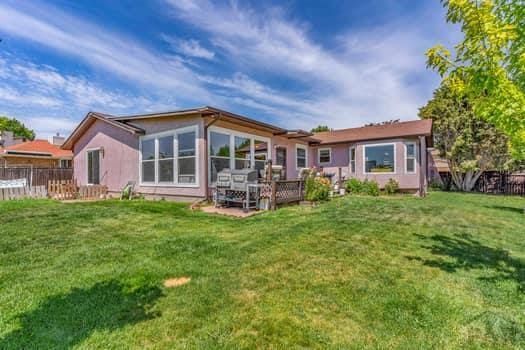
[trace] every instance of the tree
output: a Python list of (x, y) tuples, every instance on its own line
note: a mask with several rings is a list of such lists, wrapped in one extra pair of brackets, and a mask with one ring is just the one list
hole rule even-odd
[(331, 131), (332, 129), (325, 125), (318, 125), (318, 126), (312, 129), (311, 130), (312, 133), (322, 132)]
[(446, 84), (434, 92), (433, 99), (425, 106), (420, 109), (419, 116), (423, 119), (433, 119), (434, 146), (439, 150), (441, 156), (447, 160), (451, 173), (453, 181), (457, 188), (463, 191), (471, 191), (481, 174), (487, 170), (503, 169), (506, 165), (510, 158), (508, 143), (508, 138), (491, 124), (485, 120), (476, 116), (469, 102), (464, 96), (460, 96)]
[(388, 120), (376, 123), (370, 123), (363, 125), (366, 126), (373, 126), (386, 125), (390, 125), (395, 124), (400, 122), (400, 119), (391, 119), (393, 120)]
[(14, 118), (10, 118), (5, 116), (0, 116), (0, 131), (11, 131), (16, 136), (23, 137), (32, 141), (35, 137), (35, 132), (27, 127), (21, 122)]
[(513, 155), (517, 159), (525, 159), (525, 7), (522, 0), (441, 0), (447, 11), (447, 22), (459, 24), (464, 35), (463, 41), (456, 45), (454, 55), (442, 45), (437, 45), (426, 52), (428, 66), (438, 71), (445, 80), (457, 93), (466, 95), (476, 115), (492, 124), (508, 136)]

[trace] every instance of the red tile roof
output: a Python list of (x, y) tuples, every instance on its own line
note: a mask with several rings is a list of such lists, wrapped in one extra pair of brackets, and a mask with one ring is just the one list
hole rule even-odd
[(321, 144), (328, 144), (350, 142), (371, 140), (388, 139), (401, 137), (420, 136), (430, 136), (432, 129), (432, 120), (426, 119), (428, 120), (418, 120), (382, 125), (367, 126), (363, 127), (336, 130), (324, 132), (314, 133), (313, 137), (319, 140)]
[(46, 140), (37, 139), (33, 141), (25, 142), (13, 145), (6, 147), (2, 150), (2, 153), (13, 154), (32, 154), (36, 155), (41, 154), (44, 156), (49, 156), (55, 158), (71, 158), (74, 156), (70, 150), (63, 150), (58, 146), (52, 144)]

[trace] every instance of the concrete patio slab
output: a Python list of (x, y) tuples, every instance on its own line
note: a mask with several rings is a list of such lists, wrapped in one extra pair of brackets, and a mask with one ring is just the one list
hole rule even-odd
[(200, 208), (203, 212), (211, 214), (215, 214), (231, 216), (241, 218), (243, 218), (255, 215), (262, 212), (262, 211), (251, 210), (247, 212), (244, 212), (241, 208), (231, 207), (226, 208), (222, 207), (217, 208), (213, 206), (206, 206)]

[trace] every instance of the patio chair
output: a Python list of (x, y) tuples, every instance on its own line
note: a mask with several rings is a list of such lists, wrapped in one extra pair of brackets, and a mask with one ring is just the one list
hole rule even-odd
[(134, 192), (134, 188), (136, 183), (135, 181), (128, 181), (128, 182), (121, 191), (121, 196), (120, 198), (121, 200), (126, 199), (131, 200), (133, 196)]

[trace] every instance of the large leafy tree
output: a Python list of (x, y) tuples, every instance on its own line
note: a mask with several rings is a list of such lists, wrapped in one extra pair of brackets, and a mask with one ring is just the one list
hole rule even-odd
[(427, 51), (428, 65), (438, 71), (455, 92), (466, 95), (476, 115), (489, 122), (507, 135), (515, 158), (525, 159), (525, 5), (523, 0), (441, 0), (447, 11), (447, 22), (459, 24), (464, 35), (463, 41), (456, 45), (453, 53), (440, 44)]
[(18, 120), (14, 118), (10, 118), (5, 116), (0, 116), (0, 131), (11, 131), (16, 136), (23, 137), (32, 140), (36, 137), (34, 131), (26, 127), (23, 123)]
[(446, 84), (435, 91), (433, 98), (419, 112), (420, 118), (433, 120), (434, 145), (439, 151), (441, 156), (447, 160), (455, 186), (462, 191), (471, 191), (481, 174), (486, 170), (503, 169), (510, 159), (507, 137), (496, 129), (490, 122), (476, 116), (467, 98), (458, 94)]

